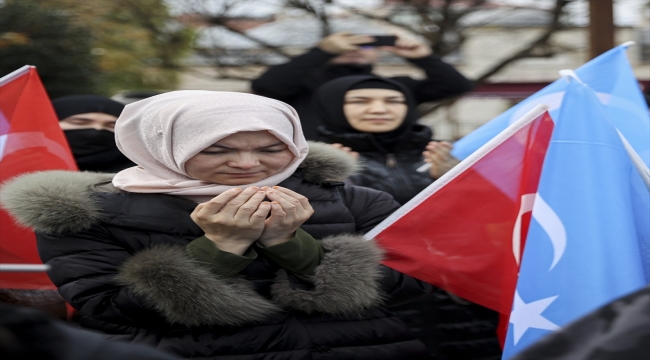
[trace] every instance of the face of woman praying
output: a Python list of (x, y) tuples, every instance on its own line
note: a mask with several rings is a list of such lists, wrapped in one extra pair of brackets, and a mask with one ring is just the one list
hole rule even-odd
[(188, 160), (185, 164), (185, 170), (188, 175), (196, 179), (223, 185), (242, 185), (251, 184), (279, 173), (290, 164), (294, 157), (288, 146), (268, 131), (251, 131), (236, 133), (220, 140), (200, 152)]
[(407, 114), (408, 108), (404, 94), (396, 90), (367, 88), (363, 89), (350, 90), (345, 94), (343, 110), (349, 124), (355, 129), (362, 132), (375, 133), (379, 133), (388, 132), (397, 129), (403, 122)]

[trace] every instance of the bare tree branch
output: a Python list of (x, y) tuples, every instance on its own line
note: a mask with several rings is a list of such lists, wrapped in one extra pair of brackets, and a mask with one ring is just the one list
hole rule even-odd
[[(551, 23), (543, 33), (534, 40), (527, 44), (527, 46), (502, 61), (486, 71), (475, 80), (479, 84), (483, 82), (486, 79), (497, 73), (510, 64), (520, 59), (531, 57), (549, 57), (555, 54), (549, 49), (548, 43), (554, 33), (563, 28), (560, 18), (564, 11), (564, 8), (571, 0), (557, 0), (555, 6)], [(541, 49), (547, 51), (543, 54), (535, 54), (535, 51)]]

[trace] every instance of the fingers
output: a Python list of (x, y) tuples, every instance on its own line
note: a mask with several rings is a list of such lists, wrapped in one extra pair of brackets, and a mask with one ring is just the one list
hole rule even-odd
[(346, 39), (349, 44), (354, 45), (359, 45), (361, 44), (373, 42), (375, 40), (373, 37), (365, 35), (351, 35), (346, 38)]
[(255, 212), (254, 211), (251, 217), (250, 216), (250, 221), (251, 225), (256, 226), (262, 225), (265, 221), (268, 215), (272, 208), (272, 206), (270, 202), (264, 201), (265, 202), (261, 202)]
[[(279, 191), (275, 191), (275, 189), (271, 189), (266, 191), (267, 196), (272, 202), (272, 207), (276, 208), (275, 204), (280, 205), (286, 215), (286, 221), (292, 221), (298, 214), (298, 213), (304, 211), (300, 203), (297, 199), (291, 197)], [(274, 211), (272, 208), (272, 212)]]
[(235, 197), (230, 199), (224, 204), (219, 212), (220, 215), (225, 217), (230, 218), (234, 217), (237, 212), (242, 205), (248, 201), (251, 197), (257, 193), (261, 189), (258, 187), (250, 187), (245, 189), (239, 194)]
[(266, 196), (266, 191), (258, 190), (244, 203), (239, 206), (234, 215), (233, 218), (235, 221), (244, 222), (244, 223), (253, 221), (252, 216), (259, 208), (261, 204)]
[(265, 219), (266, 224), (268, 224), (278, 222), (285, 222), (287, 221), (289, 217), (284, 208), (277, 202), (274, 201), (270, 203), (271, 211), (271, 216), (267, 219)]
[(357, 45), (367, 43), (373, 41), (373, 37), (366, 35), (355, 35), (347, 32), (333, 34), (324, 38), (319, 42), (318, 47), (324, 51), (336, 54), (355, 50), (359, 48)]
[(195, 209), (191, 215), (192, 216), (202, 216), (213, 215), (217, 213), (231, 200), (237, 196), (243, 191), (239, 188), (235, 188), (226, 191), (210, 200), (204, 203), (200, 203)]
[(347, 147), (339, 143), (334, 143), (332, 144), (327, 144), (332, 147), (346, 152), (354, 158), (355, 160), (359, 158), (359, 153), (352, 150), (354, 149)]
[(300, 205), (302, 209), (309, 211), (313, 211), (311, 204), (309, 203), (309, 199), (304, 196), (289, 189), (282, 187), (278, 186), (274, 186), (273, 189), (274, 190), (278, 191), (280, 194), (285, 195), (289, 198), (297, 200)]

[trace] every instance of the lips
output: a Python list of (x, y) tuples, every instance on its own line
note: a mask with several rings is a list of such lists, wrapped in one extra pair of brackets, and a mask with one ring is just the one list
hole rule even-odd
[(225, 175), (236, 177), (244, 177), (253, 176), (258, 174), (261, 172), (253, 172), (249, 173), (226, 173)]

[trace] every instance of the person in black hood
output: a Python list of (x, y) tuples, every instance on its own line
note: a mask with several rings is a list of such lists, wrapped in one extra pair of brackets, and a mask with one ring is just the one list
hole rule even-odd
[[(370, 75), (344, 77), (330, 81), (315, 91), (313, 103), (325, 125), (319, 128), (321, 135), (335, 146), (357, 154), (364, 166), (358, 173), (349, 177), (346, 182), (387, 192), (403, 205), (459, 161), (448, 154), (452, 147), (450, 143), (431, 142), (432, 133), (429, 128), (416, 123), (415, 103), (409, 90), (399, 82)], [(497, 313), (438, 289), (433, 296), (414, 302), (389, 308), (408, 325), (410, 329), (428, 348), (431, 354), (438, 359), (500, 359), (501, 352), (496, 334), (498, 319)], [(425, 160), (433, 165), (428, 172), (416, 170), (426, 164)]]
[(459, 95), (473, 89), (473, 83), (431, 51), (429, 46), (419, 41), (398, 37), (394, 46), (365, 46), (375, 40), (372, 36), (342, 32), (330, 35), (324, 38), (313, 48), (304, 54), (292, 58), (289, 62), (271, 67), (251, 83), (252, 90), (256, 94), (283, 101), (295, 108), (299, 115), (305, 136), (309, 140), (319, 140), (317, 128), (323, 124), (311, 102), (312, 95), (318, 87), (331, 80), (345, 76), (362, 75), (370, 75), (379, 56), (379, 51), (386, 51), (404, 59), (425, 72), (426, 78), (421, 80), (405, 76), (390, 78), (408, 88), (416, 105)]
[(111, 99), (95, 95), (73, 95), (57, 98), (52, 101), (60, 126), (64, 132), (80, 171), (91, 171), (116, 172), (135, 165), (119, 151), (116, 145), (113, 129), (116, 121), (125, 105)]
[[(348, 179), (356, 185), (365, 186), (388, 192), (402, 205), (412, 198), (459, 161), (449, 154), (452, 147), (450, 143), (432, 141), (432, 131), (427, 127), (416, 123), (417, 117), (414, 98), (407, 87), (396, 81), (371, 75), (360, 75), (340, 78), (329, 82), (317, 89), (313, 99), (314, 107), (318, 112), (324, 125), (319, 128), (319, 133), (326, 141), (336, 144), (360, 154), (365, 165), (363, 170)], [(416, 171), (427, 162), (432, 164), (430, 171)]]

